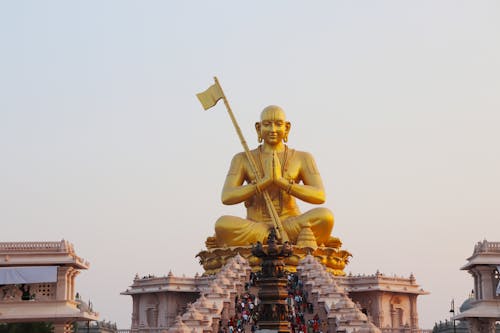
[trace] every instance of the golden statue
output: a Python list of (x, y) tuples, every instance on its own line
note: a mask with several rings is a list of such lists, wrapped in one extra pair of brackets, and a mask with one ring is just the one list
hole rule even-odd
[(247, 219), (233, 216), (223, 216), (216, 221), (215, 228), (215, 240), (218, 247), (228, 246), (249, 245), (259, 241), (263, 243), (267, 240), (269, 229), (274, 225), (263, 196), (263, 192), (267, 191), (290, 242), (295, 245), (302, 228), (311, 228), (317, 245), (328, 244), (336, 239), (329, 239), (334, 223), (332, 212), (326, 208), (315, 208), (303, 214), (299, 211), (295, 198), (314, 204), (322, 204), (326, 200), (322, 181), (314, 160), (311, 154), (289, 148), (286, 144), (291, 125), (286, 119), (284, 111), (280, 107), (271, 105), (262, 110), (260, 121), (255, 124), (260, 146), (250, 152), (256, 164), (261, 177), (256, 177), (251, 168), (250, 163), (245, 153), (240, 153), (234, 156), (222, 191), (222, 202), (227, 205), (231, 205), (244, 202), (247, 209)]
[(214, 106), (222, 98), (245, 151), (234, 156), (222, 190), (222, 202), (227, 205), (244, 203), (247, 210), (246, 218), (231, 216), (222, 216), (215, 222), (215, 236), (206, 238), (207, 251), (201, 251), (198, 255), (207, 275), (216, 273), (228, 259), (238, 254), (248, 259), (253, 270), (260, 270), (260, 259), (251, 254), (252, 244), (266, 244), (270, 231), (273, 227), (280, 242), (285, 246), (294, 245), (293, 255), (285, 259), (286, 269), (294, 272), (299, 261), (311, 253), (335, 275), (345, 275), (343, 270), (351, 254), (341, 248), (341, 240), (330, 236), (334, 223), (333, 215), (328, 208), (315, 208), (301, 214), (296, 202), (296, 198), (311, 204), (321, 204), (325, 202), (325, 194), (322, 180), (313, 157), (309, 153), (291, 149), (286, 145), (291, 126), (281, 108), (273, 105), (267, 107), (262, 111), (260, 119), (255, 125), (260, 145), (254, 150), (249, 149), (216, 77), (215, 83), (202, 93), (196, 95), (206, 110)]

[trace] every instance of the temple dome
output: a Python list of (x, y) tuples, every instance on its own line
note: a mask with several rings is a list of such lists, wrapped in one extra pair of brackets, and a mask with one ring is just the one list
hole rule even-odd
[(462, 304), (459, 309), (462, 313), (472, 308), (472, 303), (473, 303), (475, 299), (473, 297), (469, 297), (469, 298), (465, 300)]

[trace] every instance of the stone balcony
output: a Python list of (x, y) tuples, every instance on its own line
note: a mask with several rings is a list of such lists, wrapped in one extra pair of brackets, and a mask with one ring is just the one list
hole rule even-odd
[(72, 244), (67, 241), (63, 240), (58, 242), (43, 241), (39, 242), (0, 242), (0, 322), (29, 322), (44, 321), (53, 323), (56, 332), (63, 332), (69, 323), (77, 321), (91, 321), (98, 320), (98, 313), (93, 311), (78, 299), (75, 299), (75, 279), (81, 270), (89, 268), (89, 263), (77, 255)]

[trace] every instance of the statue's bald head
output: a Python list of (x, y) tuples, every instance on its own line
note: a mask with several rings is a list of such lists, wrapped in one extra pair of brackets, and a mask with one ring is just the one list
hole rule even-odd
[(263, 109), (261, 113), (260, 119), (261, 121), (266, 120), (274, 120), (279, 119), (284, 121), (286, 120), (286, 116), (284, 111), (281, 107), (274, 105), (270, 105)]
[[(260, 122), (255, 123), (255, 126), (258, 136), (260, 143), (263, 140), (268, 144), (272, 145), (282, 141), (287, 142), (288, 138), (288, 134), (290, 130), (291, 126), (290, 122), (286, 121), (286, 117), (285, 113), (281, 107), (274, 105), (270, 105), (263, 109), (262, 113), (261, 111)], [(268, 135), (271, 131), (272, 135)]]

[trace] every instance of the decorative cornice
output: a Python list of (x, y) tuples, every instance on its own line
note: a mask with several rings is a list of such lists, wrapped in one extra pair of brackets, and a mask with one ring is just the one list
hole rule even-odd
[(52, 241), (24, 242), (0, 242), (0, 266), (40, 265), (69, 265), (74, 266), (80, 269), (87, 269), (90, 264), (82, 258), (76, 255), (73, 245), (69, 242), (65, 240), (58, 241), (60, 242)]

